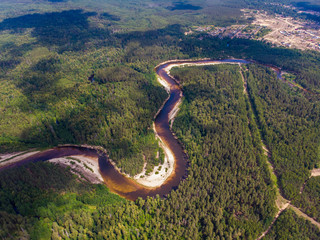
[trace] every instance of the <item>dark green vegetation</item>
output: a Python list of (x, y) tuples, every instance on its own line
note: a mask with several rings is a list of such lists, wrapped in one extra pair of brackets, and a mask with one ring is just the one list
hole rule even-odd
[[(252, 114), (249, 109), (248, 102), (243, 93), (243, 88), (238, 66), (219, 66), (215, 67), (197, 67), (177, 69), (171, 73), (181, 80), (185, 97), (184, 105), (174, 123), (174, 130), (185, 145), (192, 164), (189, 181), (193, 182), (191, 193), (199, 188), (207, 190), (207, 194), (219, 199), (217, 203), (225, 215), (226, 229), (222, 231), (227, 233), (234, 223), (239, 229), (231, 234), (232, 238), (238, 237), (256, 236), (271, 220), (275, 210), (273, 206), (275, 195), (266, 164), (266, 160), (259, 143), (259, 136), (253, 121), (248, 126), (248, 121)], [(218, 229), (224, 226), (217, 218), (219, 210), (206, 217), (205, 237), (228, 237), (222, 234)], [(198, 205), (196, 198), (193, 205)], [(206, 198), (206, 191), (205, 195), (199, 198)], [(263, 222), (257, 223), (258, 219)]]
[(303, 13), (302, 15), (307, 19), (320, 23), (320, 6), (319, 1), (313, 0), (309, 1), (307, 1), (297, 2), (293, 3), (294, 6), (298, 8), (298, 10), (309, 11), (315, 12), (316, 14)]
[(248, 82), (248, 90), (257, 118), (262, 136), (271, 152), (271, 160), (274, 165), (277, 176), (278, 174), (280, 187), (285, 195), (288, 199), (293, 199), (299, 195), (300, 188), (303, 184), (310, 174), (309, 170), (314, 169), (319, 161), (319, 154), (318, 154), (320, 130), (320, 105), (318, 97), (307, 93), (303, 94), (299, 89), (291, 89), (289, 85), (282, 83), (271, 70), (260, 67), (261, 68), (249, 64), (248, 69), (244, 74)]
[(84, 13), (80, 10), (69, 10), (71, 11), (67, 11), (39, 14), (29, 14), (14, 18), (5, 19), (0, 25), (0, 30), (10, 30), (16, 33), (23, 30), (32, 28), (31, 36), (36, 38), (39, 44), (48, 47), (54, 45), (59, 47), (59, 51), (75, 51), (83, 49), (88, 41), (97, 38), (107, 38), (108, 31), (91, 27), (89, 26), (88, 17), (94, 16), (97, 13), (90, 12)]
[(286, 196), (291, 199), (297, 196), (300, 187), (306, 178), (310, 175), (309, 170), (314, 168), (318, 162), (318, 147), (319, 141), (318, 137), (319, 125), (319, 115), (320, 107), (316, 97), (302, 94), (301, 90), (292, 89), (287, 85), (282, 83), (271, 70), (250, 65), (245, 75), (248, 82), (249, 95), (256, 113), (263, 139), (269, 147), (272, 153), (271, 159), (276, 168), (276, 171), (280, 178), (280, 182)]
[(255, 35), (255, 39), (261, 38), (268, 34), (270, 31), (271, 33), (271, 30), (265, 27), (264, 27)]
[[(86, 143), (94, 145), (100, 145), (110, 150), (110, 157), (116, 161), (128, 173), (135, 174), (142, 170), (143, 162), (142, 151), (145, 155), (147, 162), (155, 164), (159, 161), (155, 159), (156, 153), (159, 149), (152, 130), (150, 129), (152, 118), (166, 97), (165, 91), (155, 83), (154, 75), (147, 73), (143, 74), (132, 67), (123, 65), (119, 75), (119, 67), (108, 66), (97, 71), (96, 81), (92, 85), (87, 79), (86, 70), (82, 71), (83, 81), (79, 82), (71, 80), (78, 76), (81, 64), (77, 70), (63, 56), (47, 52), (48, 56), (42, 58), (24, 69), (18, 69), (21, 75), (11, 74), (14, 78), (7, 82), (3, 80), (2, 85), (4, 90), (11, 91), (10, 95), (3, 95), (1, 123), (1, 151), (10, 151), (22, 148), (38, 146), (44, 147), (61, 143)], [(102, 80), (103, 73), (112, 70), (114, 75)], [(70, 74), (70, 68), (76, 70)], [(136, 160), (130, 162), (128, 158)], [(107, 62), (100, 65), (106, 66)]]
[[(25, 13), (24, 4), (18, 5), (16, 16), (4, 19), (0, 24), (1, 35), (0, 40), (1, 55), (0, 66), (1, 87), (0, 120), (0, 152), (21, 150), (32, 147), (48, 147), (65, 143), (84, 143), (104, 146), (109, 152), (111, 157), (122, 170), (133, 175), (141, 171), (145, 158), (149, 170), (163, 160), (156, 158), (159, 148), (151, 127), (153, 117), (167, 96), (164, 90), (156, 81), (153, 69), (156, 64), (167, 59), (185, 56), (178, 49), (179, 38), (183, 36), (183, 26), (177, 24), (166, 26), (169, 22), (190, 21), (189, 11), (179, 10), (179, 21), (166, 9), (167, 5), (163, 3), (149, 8), (144, 12), (154, 18), (151, 24), (139, 23), (142, 19), (140, 15), (126, 14), (136, 7), (129, 3), (120, 9), (115, 1), (107, 3), (98, 1), (90, 7), (84, 7), (85, 10), (74, 10), (71, 3), (56, 3), (47, 6), (44, 1), (31, 11)], [(232, 11), (226, 16), (233, 21), (231, 15), (241, 14), (239, 9), (226, 8), (225, 12)], [(206, 12), (199, 12), (199, 23), (208, 22), (211, 19), (202, 19)], [(87, 80), (93, 71), (95, 74), (93, 83)], [(70, 10), (57, 11), (63, 6), (69, 6)], [(144, 31), (131, 31), (139, 27)], [(11, 5), (4, 3), (3, 9)], [(79, 1), (80, 6), (86, 2)], [(163, 28), (157, 29), (159, 23)], [(128, 17), (133, 17), (129, 22)]]
[(247, 70), (244, 74), (248, 82), (248, 91), (259, 125), (262, 136), (271, 153), (271, 161), (273, 164), (275, 172), (279, 180), (278, 182), (280, 189), (286, 198), (291, 199), (294, 204), (302, 209), (306, 214), (319, 220), (318, 210), (319, 208), (319, 178), (311, 178), (307, 183), (304, 191), (301, 196), (299, 193), (301, 188), (310, 175), (310, 170), (318, 166), (319, 160), (320, 108), (319, 95), (314, 94), (301, 91), (281, 82), (272, 71), (263, 67), (258, 67), (254, 65), (249, 65)]
[(304, 1), (302, 2), (298, 2), (294, 3), (294, 7), (295, 6), (302, 9), (306, 10), (310, 10), (320, 12), (320, 5), (316, 2), (312, 3), (308, 1)]
[(283, 212), (278, 219), (275, 224), (271, 229), (264, 239), (267, 240), (293, 239), (310, 240), (315, 240), (319, 239), (320, 233), (319, 229), (308, 221), (302, 218), (297, 216), (291, 209), (288, 209)]
[[(199, 34), (198, 36), (190, 37), (181, 42), (179, 46), (180, 46), (183, 52), (188, 52), (190, 57), (207, 57), (215, 59), (222, 59), (230, 57), (255, 60), (260, 63), (277, 66), (287, 71), (295, 73), (297, 77), (296, 82), (307, 89), (320, 93), (320, 71), (317, 69), (320, 64), (320, 55), (318, 52), (308, 51), (303, 52), (298, 50), (294, 50), (283, 48), (274, 48), (271, 44), (258, 41), (243, 39), (232, 39), (224, 38), (226, 39), (213, 38), (206, 35)], [(199, 41), (199, 37), (203, 37), (203, 39)]]
[(319, 212), (320, 204), (319, 198), (320, 200), (320, 177), (312, 177), (312, 178), (308, 180), (304, 189), (301, 195), (297, 197), (295, 201), (294, 202), (295, 205), (300, 208), (307, 214), (318, 221), (320, 221), (320, 216)]
[[(174, 123), (174, 129), (181, 140), (185, 145), (190, 157), (191, 165), (188, 178), (179, 186), (178, 190), (171, 193), (167, 199), (138, 199), (135, 204), (130, 202), (116, 206), (106, 204), (102, 206), (98, 204), (96, 208), (81, 207), (81, 217), (79, 221), (86, 220), (87, 224), (81, 225), (75, 216), (76, 210), (65, 211), (63, 218), (52, 216), (52, 237), (72, 238), (81, 237), (83, 233), (90, 237), (101, 239), (128, 238), (136, 239), (143, 238), (149, 239), (202, 238), (216, 239), (231, 238), (255, 238), (271, 223), (276, 210), (274, 206), (275, 194), (262, 150), (260, 146), (258, 133), (254, 125), (248, 125), (248, 115), (252, 115), (248, 110), (248, 102), (243, 93), (243, 88), (238, 66), (216, 66), (218, 67), (188, 68), (175, 70), (174, 74), (183, 79), (182, 83), (185, 94), (185, 100), (180, 113)], [(44, 225), (42, 231), (48, 230), (50, 225)]]
[[(92, 1), (88, 4), (88, 0), (72, 0), (68, 1), (51, 3), (45, 0), (3, 0), (0, 12), (0, 19), (37, 13), (61, 12), (63, 10), (73, 10), (81, 8), (89, 12), (97, 12), (96, 16), (91, 17), (89, 22), (98, 27), (104, 29), (108, 26), (113, 30), (120, 31), (129, 31), (140, 30), (144, 31), (154, 29), (163, 28), (168, 25), (174, 23), (180, 24), (185, 26), (197, 24), (210, 24), (214, 23), (227, 24), (234, 23), (242, 21), (240, 9), (246, 6), (245, 0), (238, 1), (234, 0), (223, 2), (219, 0), (200, 0), (186, 1), (164, 0), (154, 1), (138, 0), (134, 1), (120, 0), (108, 0), (110, 1), (98, 0)], [(99, 17), (101, 16), (108, 21), (104, 21)], [(14, 10), (12, 6), (15, 2), (16, 4)], [(109, 15), (116, 16), (116, 18), (111, 17)]]
[[(120, 206), (125, 202), (119, 197), (109, 192), (107, 188), (103, 185), (92, 185), (82, 181), (65, 169), (49, 163), (36, 163), (24, 167), (13, 169), (0, 173), (0, 238), (5, 239), (17, 239), (23, 237), (34, 239), (56, 239), (57, 234), (63, 234), (59, 230), (58, 225), (64, 223), (68, 228), (70, 238), (74, 239), (77, 237), (93, 236), (92, 232), (86, 230), (88, 225), (92, 227), (94, 223), (91, 217), (100, 207), (115, 206)], [(52, 229), (57, 230), (57, 232), (50, 230)]]
[(280, 0), (282, 1), (275, 0), (271, 0), (267, 1), (263, 0), (248, 0), (246, 2), (249, 8), (253, 9), (257, 9), (266, 11), (270, 14), (278, 14), (304, 20), (309, 20), (320, 23), (320, 18), (317, 14), (313, 14), (303, 11), (309, 11), (320, 12), (320, 5), (318, 0), (314, 0), (298, 2), (290, 0)]
[[(84, 188), (89, 197), (89, 201), (84, 201), (81, 183), (77, 185), (61, 183), (64, 187), (73, 186), (64, 190), (74, 197), (73, 201), (67, 198), (72, 207), (61, 204), (56, 192), (61, 190), (58, 185), (64, 178), (55, 179), (63, 174), (49, 164), (33, 165), (30, 169), (33, 175), (29, 175), (26, 169), (11, 169), (2, 179), (13, 178), (9, 193), (0, 195), (6, 197), (2, 208), (7, 211), (2, 213), (5, 219), (10, 219), (4, 225), (3, 229), (10, 229), (10, 235), (29, 234), (33, 236), (72, 238), (84, 237), (105, 238), (127, 237), (148, 239), (154, 236), (165, 239), (184, 237), (201, 238), (214, 237), (218, 239), (222, 237), (241, 238), (255, 237), (270, 224), (275, 210), (273, 206), (275, 195), (260, 144), (257, 128), (252, 122), (248, 126), (248, 119), (252, 118), (247, 99), (243, 93), (242, 83), (237, 66), (219, 66), (215, 67), (199, 67), (176, 69), (172, 73), (182, 81), (185, 97), (182, 109), (174, 124), (174, 130), (185, 145), (192, 162), (188, 179), (182, 183), (177, 191), (164, 200), (157, 199), (139, 200), (135, 204), (128, 202), (111, 206), (103, 201), (113, 201), (112, 195), (106, 195), (89, 185)], [(315, 229), (293, 215), (282, 221), (283, 215), (277, 223), (277, 234), (288, 234), (281, 228), (298, 224), (303, 229), (289, 234), (309, 234), (317, 234)], [(48, 207), (40, 215), (40, 219), (33, 219), (40, 214), (34, 212), (35, 206), (42, 206), (49, 203)], [(49, 180), (45, 183), (42, 178), (51, 172), (54, 184)], [(20, 188), (12, 197), (12, 189), (19, 187), (21, 182), (27, 186)], [(52, 184), (55, 192), (45, 190)], [(95, 190), (101, 201), (96, 202)], [(54, 199), (59, 202), (52, 201), (51, 194), (55, 194)], [(29, 198), (21, 204), (19, 199)], [(32, 199), (43, 199), (39, 203)], [(8, 232), (5, 230), (2, 234), (6, 237)], [(35, 183), (34, 179), (38, 179), (40, 183)], [(34, 226), (32, 221), (39, 221)], [(27, 197), (35, 191), (34, 195)], [(58, 216), (63, 212), (63, 217)], [(2, 189), (8, 189), (2, 185)], [(58, 212), (56, 205), (60, 207)]]
[(190, 5), (192, 4), (187, 4), (183, 2), (174, 2), (174, 5), (167, 8), (172, 11), (179, 10), (198, 10), (202, 8), (200, 6)]
[[(225, 39), (211, 38), (206, 35), (187, 36), (183, 34), (190, 26), (207, 24), (226, 25), (246, 22), (241, 17), (240, 7), (253, 7), (281, 13), (286, 9), (263, 1), (172, 1), (139, 1), (71, 0), (67, 1), (23, 0), (12, 9), (13, 1), (2, 0), (0, 11), (0, 98), (0, 152), (16, 151), (34, 147), (48, 147), (65, 143), (100, 145), (108, 150), (112, 159), (127, 173), (134, 174), (141, 171), (145, 157), (150, 169), (162, 160), (155, 158), (159, 149), (151, 127), (153, 117), (167, 95), (156, 81), (153, 67), (167, 59), (210, 57), (215, 59), (232, 57), (250, 59), (263, 63), (276, 65), (293, 73), (300, 85), (316, 93), (320, 93), (320, 57), (318, 53), (276, 48), (261, 42), (242, 39)], [(113, 239), (117, 237), (172, 239), (177, 238), (255, 238), (271, 223), (275, 211), (274, 202), (275, 194), (261, 149), (259, 129), (272, 152), (272, 161), (279, 176), (279, 185), (284, 194), (307, 213), (317, 218), (318, 178), (309, 180), (300, 198), (298, 191), (309, 175), (308, 170), (319, 164), (319, 95), (295, 91), (277, 79), (271, 70), (254, 65), (246, 72), (255, 113), (250, 112), (249, 102), (244, 95), (238, 67), (189, 68), (176, 70), (175, 74), (184, 82), (185, 101), (173, 127), (185, 147), (190, 157), (189, 177), (166, 199), (139, 200), (135, 203), (120, 200), (107, 192), (104, 187), (80, 183), (65, 171), (47, 164), (37, 164), (27, 169), (14, 169), (7, 173), (1, 173), (1, 199), (1, 236), (15, 238), (23, 235), (69, 239), (84, 238)], [(313, 232), (313, 228), (286, 212), (276, 224), (278, 236), (287, 223), (298, 231), (293, 234)], [(87, 80), (94, 72), (94, 82)], [(256, 116), (257, 127), (252, 120)], [(296, 14), (288, 10), (287, 15)]]

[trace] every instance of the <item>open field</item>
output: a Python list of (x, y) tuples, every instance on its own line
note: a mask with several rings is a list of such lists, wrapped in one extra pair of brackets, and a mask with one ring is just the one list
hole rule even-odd
[(300, 49), (303, 50), (307, 50), (307, 49), (320, 51), (320, 30), (318, 25), (314, 23), (308, 22), (304, 22), (300, 20), (296, 20), (290, 17), (283, 17), (279, 15), (273, 16), (265, 13), (259, 12), (256, 14), (254, 14), (255, 19), (253, 24), (257, 25), (271, 29), (271, 32), (259, 39), (270, 42), (278, 46), (282, 46)]
[(269, 42), (279, 47), (283, 47), (294, 48), (304, 50), (313, 50), (320, 51), (320, 26), (317, 22), (299, 20), (289, 17), (284, 17), (280, 15), (271, 15), (263, 11), (255, 11), (243, 9), (243, 12), (246, 19), (255, 19), (250, 23), (225, 26), (206, 25), (200, 26), (194, 26), (188, 29), (184, 34), (189, 35), (195, 33), (206, 33), (210, 36), (217, 37), (221, 39), (226, 38), (239, 38), (260, 40)]

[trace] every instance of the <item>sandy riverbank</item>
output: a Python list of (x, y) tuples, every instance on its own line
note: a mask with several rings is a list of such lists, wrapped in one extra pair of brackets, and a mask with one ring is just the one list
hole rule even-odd
[[(75, 156), (65, 157), (49, 159), (49, 162), (55, 163), (67, 168), (69, 165), (72, 171), (72, 172), (79, 176), (80, 178), (84, 178), (92, 183), (102, 183), (103, 179), (99, 171), (98, 158), (84, 156), (80, 156)], [(25, 159), (41, 151), (26, 151), (24, 152), (17, 152), (4, 154), (0, 154), (0, 167), (2, 167), (16, 163)]]
[(4, 154), (0, 154), (0, 167), (1, 167), (12, 164), (16, 162), (18, 162), (22, 160), (39, 152), (41, 151), (30, 151), (26, 152), (26, 151), (24, 152), (19, 152)]
[[(153, 171), (146, 176), (146, 164), (145, 164), (142, 172), (134, 176), (133, 179), (140, 184), (144, 186), (153, 188), (161, 186), (169, 177), (173, 173), (174, 169), (175, 160), (173, 155), (170, 149), (161, 139), (156, 132), (155, 126), (153, 124), (153, 129), (155, 133), (157, 138), (160, 140), (160, 144), (164, 151), (165, 155), (164, 163), (154, 167)], [(202, 65), (205, 66), (209, 65), (226, 64), (240, 64), (236, 62), (235, 63), (231, 62), (216, 61), (201, 63), (202, 62), (196, 63), (192, 62), (180, 63), (170, 63), (163, 69), (167, 74), (169, 76), (173, 79), (175, 78), (170, 74), (170, 70), (174, 67), (194, 66), (198, 66)], [(172, 127), (175, 118), (179, 110), (182, 103), (182, 91), (180, 97), (180, 99), (169, 114), (170, 127)], [(170, 84), (159, 76), (158, 77), (158, 82), (165, 88), (168, 93), (170, 93), (170, 88), (171, 88)], [(163, 105), (159, 110), (156, 115), (160, 112), (164, 105), (166, 100)], [(206, 58), (201, 60), (207, 60)], [(163, 63), (157, 66), (163, 65)], [(182, 60), (177, 60), (178, 62)]]
[(169, 114), (169, 118), (170, 128), (172, 128), (173, 124), (174, 121), (176, 116), (180, 109), (180, 105), (182, 104), (182, 93), (181, 95), (181, 99), (178, 101), (173, 109)]
[(94, 157), (83, 156), (75, 155), (77, 156), (72, 156), (57, 158), (50, 159), (49, 162), (54, 163), (60, 165), (64, 167), (70, 167), (72, 172), (80, 177), (80, 178), (84, 178), (90, 182), (94, 184), (96, 184), (103, 183), (103, 179), (100, 173), (99, 168), (98, 158)]
[[(228, 64), (234, 64), (238, 65), (240, 63), (236, 61), (238, 59), (234, 59), (234, 62), (222, 61), (216, 60), (202, 59), (203, 60), (207, 60), (207, 62), (194, 62), (176, 63), (168, 64), (168, 66), (164, 68), (168, 75), (173, 78), (171, 74), (170, 76), (170, 70), (175, 67), (195, 66), (207, 66), (211, 65)], [(185, 61), (183, 60), (177, 60), (177, 62), (181, 61)], [(195, 60), (198, 61), (202, 61), (200, 60)]]
[[(174, 166), (175, 160), (173, 154), (169, 148), (161, 139), (157, 134), (156, 135), (156, 136), (160, 141), (160, 145), (162, 149), (163, 149), (165, 154), (164, 163), (154, 167), (153, 171), (148, 175), (146, 177), (145, 172), (146, 172), (145, 165), (143, 171), (133, 177), (136, 181), (137, 182), (142, 185), (148, 187), (152, 187), (152, 188), (161, 186), (168, 178), (172, 173), (174, 170)], [(153, 128), (155, 132), (156, 134), (155, 125), (153, 123)]]
[[(133, 179), (140, 184), (144, 186), (153, 188), (161, 186), (169, 177), (173, 173), (174, 169), (175, 159), (173, 154), (169, 147), (166, 145), (158, 135), (156, 131), (155, 125), (153, 122), (153, 129), (157, 138), (160, 140), (160, 146), (164, 151), (165, 156), (164, 163), (154, 167), (153, 171), (147, 175), (146, 175), (146, 164), (145, 164), (142, 172), (134, 176)], [(179, 110), (179, 107), (182, 103), (181, 99), (180, 99), (169, 114), (169, 122), (171, 122), (171, 128), (175, 117)], [(157, 78), (158, 82), (162, 85), (169, 94), (171, 88), (170, 84), (159, 76)], [(172, 67), (172, 63), (163, 69), (167, 72), (167, 74), (170, 76), (169, 72)], [(155, 116), (160, 112), (170, 96), (170, 94), (159, 110)], [(182, 91), (180, 96), (182, 98)]]

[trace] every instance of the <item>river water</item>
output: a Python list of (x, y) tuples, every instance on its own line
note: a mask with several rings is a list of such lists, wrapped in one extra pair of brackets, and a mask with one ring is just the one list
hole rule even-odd
[[(171, 190), (176, 189), (183, 178), (184, 179), (187, 175), (187, 169), (188, 165), (187, 156), (182, 146), (171, 132), (169, 124), (169, 117), (170, 113), (181, 99), (182, 95), (182, 91), (178, 83), (167, 73), (166, 68), (172, 65), (199, 65), (222, 64), (226, 63), (231, 64), (248, 64), (253, 62), (240, 59), (227, 59), (218, 61), (210, 60), (185, 60), (169, 61), (159, 65), (155, 69), (158, 76), (170, 86), (170, 96), (157, 115), (155, 119), (155, 131), (164, 144), (165, 143), (171, 151), (175, 160), (174, 169), (172, 173), (164, 183), (159, 187), (151, 188), (142, 186), (132, 179), (127, 177), (119, 172), (111, 163), (108, 159), (105, 153), (94, 149), (83, 147), (74, 147), (68, 146), (58, 147), (38, 153), (23, 160), (1, 168), (0, 171), (13, 167), (22, 165), (31, 162), (45, 161), (54, 158), (78, 155), (93, 157), (98, 158), (100, 171), (105, 183), (110, 190), (129, 200), (134, 200), (139, 197), (146, 198), (148, 195), (152, 197), (158, 195), (162, 197), (171, 192)], [(280, 70), (276, 69), (278, 76), (280, 75)]]

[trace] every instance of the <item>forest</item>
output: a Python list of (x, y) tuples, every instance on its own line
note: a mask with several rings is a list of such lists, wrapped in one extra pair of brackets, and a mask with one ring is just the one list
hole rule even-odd
[[(108, 239), (120, 238), (143, 239), (168, 239), (193, 238), (197, 239), (256, 238), (271, 222), (276, 211), (274, 204), (276, 193), (261, 145), (258, 127), (252, 119), (254, 114), (250, 106), (250, 100), (243, 92), (243, 85), (238, 66), (219, 65), (207, 67), (190, 67), (173, 69), (172, 73), (181, 83), (184, 93), (184, 102), (172, 128), (186, 148), (191, 162), (188, 178), (180, 184), (179, 188), (164, 199), (157, 198), (139, 199), (135, 202), (117, 200), (116, 195), (109, 194), (103, 185), (94, 186), (83, 182), (74, 184), (75, 178), (67, 171), (47, 163), (41, 163), (0, 173), (1, 187), (5, 193), (1, 201), (4, 216), (10, 220), (3, 229), (10, 229), (10, 233), (19, 236), (26, 234), (21, 228), (34, 236), (49, 236), (53, 239), (81, 238)], [(319, 230), (295, 215), (291, 210), (287, 210), (280, 217), (266, 238), (292, 237), (307, 236), (311, 239), (317, 239)], [(248, 74), (259, 70), (275, 78), (274, 73), (264, 68), (248, 65)], [(77, 198), (65, 201), (65, 196), (61, 190)], [(40, 181), (50, 172), (48, 182)], [(40, 221), (39, 227), (30, 224), (34, 221)], [(57, 175), (65, 175), (66, 177), (56, 181)], [(4, 237), (9, 235), (6, 230), (1, 233)], [(46, 188), (53, 183), (52, 191)], [(300, 230), (288, 231), (299, 226)], [(40, 199), (38, 203), (32, 199)], [(30, 198), (28, 192), (33, 192)], [(56, 210), (56, 204), (60, 210)], [(82, 223), (85, 218), (86, 224)]]
[[(55, 228), (56, 221), (61, 221), (65, 218), (66, 214), (72, 214), (73, 220), (70, 225), (74, 224), (81, 225), (86, 228), (87, 225), (92, 225), (92, 221), (88, 221), (88, 216), (101, 206), (118, 206), (124, 203), (124, 200), (118, 196), (109, 192), (106, 186), (102, 185), (95, 185), (79, 180), (78, 176), (71, 174), (70, 170), (48, 163), (36, 163), (21, 168), (11, 169), (5, 172), (0, 172), (0, 237), (3, 239), (16, 239), (21, 238), (30, 239), (56, 239), (52, 233), (51, 228)], [(73, 229), (69, 236), (72, 240), (76, 236), (80, 237), (85, 235), (89, 236), (93, 233), (80, 231), (75, 233)]]
[[(68, 1), (25, 0), (12, 9), (12, 1), (3, 0), (0, 14), (0, 153), (36, 149), (44, 149), (63, 144), (87, 144), (101, 146), (107, 150), (110, 157), (123, 172), (134, 175), (142, 170), (145, 161), (149, 170), (163, 161), (156, 157), (160, 149), (152, 128), (154, 116), (168, 95), (157, 81), (154, 68), (157, 64), (171, 59), (208, 58), (217, 59), (240, 58), (280, 67), (294, 76), (294, 81), (309, 91), (309, 93), (290, 87), (277, 78), (271, 69), (254, 64), (243, 66), (243, 73), (248, 85), (249, 97), (244, 95), (239, 66), (192, 67), (173, 69), (172, 73), (181, 83), (184, 94), (183, 103), (172, 128), (189, 155), (188, 177), (164, 199), (158, 197), (128, 201), (112, 193), (103, 185), (92, 185), (77, 178), (66, 169), (47, 163), (38, 163), (0, 173), (0, 237), (6, 239), (28, 238), (37, 239), (214, 239), (255, 239), (268, 228), (277, 211), (275, 204), (277, 183), (282, 194), (305, 213), (319, 221), (319, 177), (310, 178), (310, 170), (320, 165), (319, 134), (320, 54), (315, 52), (277, 48), (268, 43), (243, 39), (214, 38), (204, 34), (184, 35), (190, 26), (211, 24), (221, 26), (250, 22), (242, 17), (240, 8), (253, 8), (294, 16), (295, 12), (276, 5), (262, 4), (260, 0), (250, 1), (188, 1), (91, 1), (89, 5), (86, 0)], [(265, 239), (316, 239), (320, 234), (318, 229), (287, 208), (280, 216)], [(261, 144), (262, 139), (270, 149), (271, 160), (278, 178), (276, 183), (272, 180)]]
[[(319, 141), (320, 107), (319, 96), (307, 92), (303, 92), (299, 89), (294, 89), (277, 78), (275, 73), (267, 69), (260, 68), (253, 65), (248, 65), (248, 71), (244, 73), (247, 80), (250, 99), (257, 116), (257, 120), (262, 137), (271, 152), (271, 161), (279, 180), (278, 184), (284, 196), (298, 206), (302, 209), (309, 215), (319, 220), (319, 217), (317, 209), (319, 204), (319, 178), (312, 178), (308, 180), (310, 176), (310, 170), (319, 167), (320, 158), (319, 153)], [(306, 181), (306, 185), (301, 194), (301, 190)]]
[(309, 179), (308, 179), (304, 188), (301, 194), (295, 198), (294, 203), (294, 204), (302, 209), (310, 216), (319, 221), (320, 219), (319, 211), (320, 204), (319, 200), (320, 196), (320, 178), (318, 177), (313, 177)]
[(309, 222), (300, 217), (297, 216), (293, 211), (289, 209), (284, 212), (279, 218), (276, 222), (275, 226), (274, 226), (264, 239), (266, 240), (283, 239), (306, 239), (304, 240), (310, 239), (314, 240), (319, 239), (319, 230), (313, 225)]
[[(166, 199), (150, 198), (146, 200), (138, 199), (136, 203), (128, 202), (117, 207), (110, 205), (98, 207), (92, 212), (81, 208), (82, 213), (90, 219), (86, 221), (95, 223), (83, 226), (77, 221), (70, 230), (68, 222), (76, 220), (77, 210), (65, 211), (63, 219), (56, 215), (51, 218), (53, 228), (52, 237), (57, 236), (64, 238), (74, 233), (73, 238), (81, 237), (75, 233), (82, 234), (87, 232), (87, 237), (100, 238), (138, 238), (142, 236), (149, 239), (153, 237), (166, 239), (185, 238), (213, 238), (220, 239), (234, 237), (242, 238), (257, 237), (260, 232), (269, 225), (275, 213), (274, 201), (275, 193), (261, 148), (254, 145), (254, 138), (258, 137), (257, 133), (250, 135), (250, 129), (247, 123), (248, 108), (248, 101), (243, 94), (242, 82), (237, 66), (220, 66), (214, 67), (179, 69), (174, 70), (173, 74), (183, 80), (182, 84), (185, 94), (185, 99), (181, 112), (174, 123), (174, 130), (185, 146), (190, 158), (191, 164), (188, 178), (180, 185), (178, 190), (171, 193)], [(1, 201), (8, 202), (15, 202), (10, 195)], [(17, 184), (11, 188), (16, 188), (21, 184)], [(24, 194), (19, 190), (17, 195)], [(35, 217), (35, 213), (30, 213), (31, 216)]]
[(301, 90), (290, 89), (290, 86), (283, 83), (277, 79), (276, 74), (269, 70), (258, 68), (253, 65), (249, 65), (248, 70), (245, 74), (248, 84), (249, 95), (253, 104), (255, 112), (256, 111), (260, 129), (266, 144), (270, 149), (272, 155), (271, 159), (276, 171), (280, 178), (280, 184), (287, 198), (292, 199), (298, 195), (301, 186), (311, 173), (308, 171), (318, 166), (319, 160), (318, 147), (319, 149), (319, 127), (320, 121), (319, 116), (320, 110), (319, 97), (306, 93), (301, 93)]

